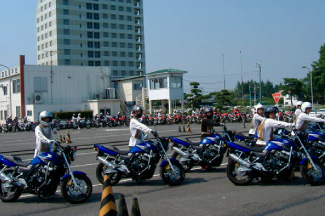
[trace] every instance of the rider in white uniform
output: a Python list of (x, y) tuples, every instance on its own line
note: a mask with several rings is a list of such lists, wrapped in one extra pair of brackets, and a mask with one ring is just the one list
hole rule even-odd
[(142, 107), (138, 105), (134, 105), (132, 109), (132, 113), (133, 117), (130, 122), (130, 130), (131, 136), (129, 142), (129, 147), (131, 148), (137, 144), (138, 144), (144, 141), (144, 132), (147, 133), (151, 132), (151, 133), (155, 134), (157, 133), (145, 125), (139, 122), (141, 119), (143, 111)]
[(258, 104), (255, 109), (256, 109), (256, 113), (253, 116), (251, 123), (249, 132), (249, 136), (253, 136), (252, 137), (255, 135), (257, 127), (259, 126), (261, 122), (265, 119), (264, 116), (263, 111), (264, 113), (264, 106), (262, 104)]
[(325, 120), (320, 118), (309, 116), (310, 110), (311, 112), (312, 104), (309, 102), (304, 102), (301, 107), (301, 112), (298, 116), (297, 120), (296, 121), (296, 129), (302, 132), (305, 132), (309, 123), (312, 122), (325, 122)]
[(53, 117), (51, 113), (47, 111), (42, 111), (39, 116), (39, 120), (40, 124), (35, 128), (35, 136), (36, 146), (34, 154), (34, 157), (38, 156), (39, 154), (52, 151), (52, 144), (56, 141), (52, 140), (52, 133), (51, 124)]

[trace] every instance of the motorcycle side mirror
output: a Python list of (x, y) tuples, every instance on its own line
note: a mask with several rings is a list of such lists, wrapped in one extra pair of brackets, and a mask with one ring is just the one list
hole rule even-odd
[(55, 128), (53, 128), (52, 132), (53, 130), (53, 134), (57, 134), (57, 129)]

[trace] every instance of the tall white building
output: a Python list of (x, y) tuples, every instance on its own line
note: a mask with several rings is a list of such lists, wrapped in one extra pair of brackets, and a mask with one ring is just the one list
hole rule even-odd
[(143, 0), (38, 0), (37, 15), (36, 14), (37, 25), (37, 63), (40, 65), (63, 65), (86, 66), (109, 66), (112, 70), (111, 76), (112, 80), (130, 76), (142, 75), (145, 74), (144, 24), (143, 19)]

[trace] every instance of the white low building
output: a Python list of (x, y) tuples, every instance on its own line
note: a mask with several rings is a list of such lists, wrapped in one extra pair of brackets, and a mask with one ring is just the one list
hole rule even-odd
[(121, 100), (116, 98), (115, 89), (110, 88), (110, 67), (104, 67), (70, 66), (53, 66), (31, 65), (25, 65), (25, 60), (24, 56), (20, 56), (20, 66), (2, 71), (0, 73), (0, 103), (0, 122), (3, 123), (7, 117), (22, 117), (26, 116), (33, 121), (37, 121), (39, 112), (46, 110), (51, 112), (66, 111), (81, 111), (92, 110), (93, 114), (110, 112), (114, 116), (120, 109), (120, 104)]

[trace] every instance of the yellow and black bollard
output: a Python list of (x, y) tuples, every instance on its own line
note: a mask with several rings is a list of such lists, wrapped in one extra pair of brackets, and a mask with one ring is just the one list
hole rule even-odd
[(132, 216), (141, 216), (139, 204), (137, 198), (133, 198), (132, 204), (131, 215)]
[(66, 139), (66, 143), (72, 143), (69, 130), (67, 132)]
[(187, 126), (186, 130), (187, 132), (191, 132), (190, 123), (191, 122), (187, 122)]
[(121, 196), (119, 198), (118, 212), (118, 216), (129, 216), (126, 203), (125, 198), (125, 197), (122, 193)]
[(99, 214), (99, 216), (117, 216), (117, 210), (115, 202), (114, 194), (112, 189), (109, 175), (105, 175), (104, 177), (104, 181), (102, 194), (101, 201), (101, 206)]

